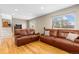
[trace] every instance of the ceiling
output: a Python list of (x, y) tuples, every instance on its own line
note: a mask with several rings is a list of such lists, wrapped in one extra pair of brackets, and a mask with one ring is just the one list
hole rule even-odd
[(71, 4), (0, 4), (0, 13), (2, 14), (6, 14), (13, 15), (13, 18), (24, 19), (28, 20), (33, 18), (41, 16), (47, 14), (51, 12), (55, 12), (54, 11), (62, 9), (73, 5)]

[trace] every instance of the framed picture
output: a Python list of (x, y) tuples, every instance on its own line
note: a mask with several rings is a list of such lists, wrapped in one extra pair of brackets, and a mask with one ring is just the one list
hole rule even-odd
[(11, 27), (11, 21), (8, 19), (2, 19), (2, 26), (5, 27)]
[(54, 16), (53, 18), (52, 25), (53, 28), (75, 28), (76, 20), (75, 14), (73, 13), (69, 14), (67, 14), (58, 16)]

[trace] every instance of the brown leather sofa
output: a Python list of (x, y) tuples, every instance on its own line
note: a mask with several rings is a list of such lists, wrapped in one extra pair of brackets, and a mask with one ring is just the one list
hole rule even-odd
[(24, 45), (31, 42), (39, 40), (39, 35), (36, 35), (34, 30), (32, 29), (16, 29), (15, 32), (15, 44), (18, 46)]
[(66, 37), (69, 32), (79, 34), (79, 30), (64, 30), (60, 29), (62, 30), (54, 29), (46, 29), (50, 31), (50, 36), (40, 36), (40, 41), (44, 42), (51, 45), (64, 50), (71, 53), (79, 53), (79, 38), (78, 38), (74, 41), (67, 40)]
[(79, 53), (79, 38), (78, 38), (74, 41), (67, 40), (66, 37), (69, 32), (79, 34), (79, 30), (64, 30), (60, 29), (62, 30), (54, 29), (47, 29), (45, 30), (50, 31), (50, 36), (44, 36), (44, 35), (39, 37), (39, 35), (36, 35), (34, 30), (32, 29), (18, 29), (16, 30), (15, 31), (15, 42), (17, 46), (25, 45), (26, 44), (30, 43), (34, 41), (36, 41), (40, 39), (40, 41), (44, 42), (51, 45), (64, 50), (71, 53)]

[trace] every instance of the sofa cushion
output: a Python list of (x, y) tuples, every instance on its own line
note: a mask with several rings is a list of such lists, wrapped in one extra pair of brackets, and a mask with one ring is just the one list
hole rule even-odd
[(59, 30), (50, 30), (50, 36), (52, 36), (57, 37), (58, 31)]
[(19, 35), (21, 30), (20, 29), (16, 29), (15, 31), (15, 35)]
[(40, 36), (40, 41), (44, 42), (51, 45), (54, 45), (55, 39), (55, 37), (45, 36)]
[(28, 35), (33, 35), (35, 32), (33, 29), (28, 29)]
[(73, 43), (73, 53), (79, 54), (79, 43)]
[(29, 39), (34, 38), (39, 36), (37, 35), (27, 35), (29, 36), (24, 36), (18, 37), (18, 40), (23, 39)]
[(66, 38), (69, 33), (79, 34), (79, 31), (77, 30), (63, 30), (65, 29), (61, 30), (61, 28), (58, 32), (58, 37), (62, 38)]
[(20, 33), (20, 35), (24, 36), (28, 35), (27, 31), (25, 30), (21, 30)]
[(62, 38), (66, 38), (68, 34), (68, 33), (60, 31), (58, 33), (58, 37)]
[(75, 42), (62, 38), (56, 38), (55, 46), (64, 50), (68, 51), (69, 52), (74, 52), (72, 51), (73, 49), (73, 43)]
[(21, 35), (16, 35), (15, 38), (17, 38), (21, 37)]
[(16, 38), (15, 41), (16, 45), (19, 46), (27, 44), (32, 42), (35, 41), (39, 40), (39, 36), (37, 35), (30, 35), (28, 36), (21, 36), (20, 38)]

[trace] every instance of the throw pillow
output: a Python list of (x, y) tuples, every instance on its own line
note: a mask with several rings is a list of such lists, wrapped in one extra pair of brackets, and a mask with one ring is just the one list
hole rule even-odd
[(73, 41), (79, 36), (78, 34), (69, 33), (66, 38), (67, 39)]
[(48, 36), (49, 36), (49, 31), (45, 31), (45, 35)]

